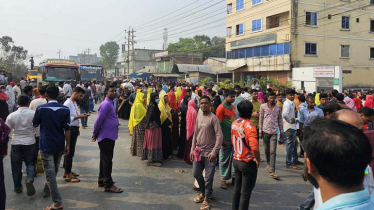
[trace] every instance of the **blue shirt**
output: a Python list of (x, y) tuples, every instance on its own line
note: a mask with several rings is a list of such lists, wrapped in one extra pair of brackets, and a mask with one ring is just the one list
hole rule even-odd
[(330, 199), (324, 203), (319, 207), (318, 206), (318, 210), (369, 210), (373, 210), (374, 208), (374, 197), (370, 195), (368, 190), (364, 188), (364, 190), (351, 193), (349, 193), (341, 194)]
[(323, 110), (323, 105), (321, 104), (317, 106), (319, 107), (318, 108), (322, 110)]
[(302, 123), (303, 123), (303, 128), (305, 128), (311, 125), (313, 121), (317, 119), (318, 118), (324, 118), (324, 115), (322, 110), (315, 106), (313, 110), (311, 111), (309, 111), (308, 107), (301, 107), (299, 111), (299, 122)]
[(64, 149), (65, 145), (65, 131), (70, 131), (70, 112), (69, 108), (54, 101), (50, 101), (49, 103), (45, 104), (39, 106), (36, 111), (33, 120), (33, 126), (37, 128), (40, 124), (40, 134), (39, 145), (42, 152), (51, 154), (59, 152)]

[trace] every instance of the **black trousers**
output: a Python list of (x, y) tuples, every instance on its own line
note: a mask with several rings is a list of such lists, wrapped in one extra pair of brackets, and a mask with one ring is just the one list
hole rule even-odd
[(27, 181), (34, 181), (35, 173), (36, 158), (35, 151), (35, 145), (33, 144), (31, 145), (12, 145), (11, 148), (11, 161), (12, 175), (14, 183), (14, 187), (16, 191), (22, 187), (22, 163), (25, 162), (27, 174)]
[(112, 174), (112, 170), (113, 162), (112, 163), (114, 151), (115, 141), (114, 141), (110, 139), (103, 139), (97, 144), (99, 144), (100, 152), (100, 163), (99, 184), (105, 184), (105, 188), (111, 188), (114, 183), (111, 174)]
[(1, 152), (0, 155), (0, 210), (5, 210), (6, 202), (6, 193), (4, 179), (4, 175), (3, 158)]
[(72, 168), (73, 158), (75, 154), (75, 150), (77, 141), (77, 139), (80, 133), (79, 132), (79, 127), (77, 126), (71, 126), (70, 135), (70, 147), (69, 154), (65, 157), (64, 158), (64, 164), (65, 172), (66, 174), (70, 174), (72, 172)]
[(257, 177), (257, 172), (258, 170), (255, 162), (254, 161), (250, 161), (249, 163), (242, 161), (238, 161), (234, 159), (233, 163), (235, 170), (235, 184), (234, 191), (232, 199), (232, 210), (248, 210), (249, 206), (249, 202), (251, 195), (252, 191), (255, 186), (256, 181)]

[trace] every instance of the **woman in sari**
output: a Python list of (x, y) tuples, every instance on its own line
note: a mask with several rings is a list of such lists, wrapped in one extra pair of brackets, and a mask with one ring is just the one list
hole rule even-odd
[(262, 101), (260, 102), (265, 103), (264, 98), (264, 96), (262, 92), (260, 90), (258, 93), (258, 101)]
[(196, 122), (197, 116), (198, 115), (197, 108), (197, 101), (193, 100), (190, 100), (188, 103), (188, 108), (186, 118), (186, 125), (187, 133), (186, 137), (187, 141), (186, 142), (184, 156), (183, 160), (187, 163), (191, 165), (192, 165), (192, 163), (190, 159), (190, 155), (192, 144), (192, 140)]
[(124, 88), (120, 94), (119, 101), (119, 117), (125, 120), (128, 120), (130, 116), (131, 109), (131, 105), (129, 103), (129, 98), (131, 93), (130, 92), (128, 89), (129, 88)]
[(184, 155), (186, 140), (187, 133), (186, 126), (186, 119), (188, 107), (188, 102), (190, 101), (191, 97), (190, 95), (185, 95), (183, 99), (183, 102), (179, 108), (181, 115), (181, 119), (180, 134), (179, 147), (177, 155), (178, 158), (183, 159)]
[(172, 147), (173, 149), (177, 147), (178, 146), (179, 138), (179, 120), (178, 111), (179, 111), (175, 94), (172, 89), (168, 94), (168, 98), (170, 106), (172, 110), (171, 112), (172, 114), (172, 124), (173, 122), (172, 131)]
[(186, 88), (183, 88), (182, 91), (181, 95), (178, 101), (178, 105), (180, 108), (181, 104), (181, 103), (183, 99), (186, 94)]
[(4, 85), (1, 85), (0, 88), (0, 118), (5, 122), (7, 117), (9, 114), (9, 107), (7, 102), (9, 98), (9, 97), (6, 93), (6, 89)]
[(9, 114), (13, 112), (15, 104), (15, 97), (13, 89), (11, 85), (7, 85), (6, 90), (6, 94), (7, 94), (9, 98), (7, 102), (8, 104)]
[(144, 93), (140, 92), (138, 92), (135, 99), (134, 103), (131, 109), (130, 118), (128, 127), (129, 127), (130, 134), (132, 135), (132, 141), (130, 149), (132, 151), (130, 151), (133, 156), (137, 156), (142, 157), (143, 147), (144, 138), (146, 125), (146, 113), (147, 111), (145, 107), (146, 97)]
[(178, 103), (181, 97), (182, 91), (181, 87), (178, 86), (176, 89), (175, 95), (176, 97), (177, 104), (179, 107), (179, 103)]
[(161, 113), (159, 109), (156, 101), (159, 97), (158, 93), (152, 93), (150, 97), (150, 103), (147, 110), (146, 121), (146, 128), (144, 138), (143, 149), (142, 160), (148, 160), (148, 165), (153, 166), (161, 166), (161, 162), (163, 158), (162, 145), (162, 137), (161, 124), (160, 115)]
[(160, 99), (160, 103), (159, 101), (158, 107), (160, 111), (161, 126), (162, 132), (162, 143), (163, 159), (168, 159), (172, 158), (172, 149), (171, 132), (172, 122), (171, 109), (169, 105), (168, 104), (168, 95), (164, 93), (162, 93)]
[(153, 88), (148, 88), (147, 91), (147, 106), (149, 106), (150, 105), (151, 95), (153, 91)]

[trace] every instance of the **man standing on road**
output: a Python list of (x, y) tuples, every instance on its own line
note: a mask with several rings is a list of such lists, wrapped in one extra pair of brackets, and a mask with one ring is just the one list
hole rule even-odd
[(322, 110), (323, 110), (324, 106), (328, 103), (328, 95), (324, 93), (322, 93), (319, 95), (320, 105), (318, 105), (318, 108)]
[[(210, 110), (211, 102), (209, 96), (203, 96), (200, 100), (200, 110), (203, 112), (197, 118), (193, 138), (190, 156), (191, 160), (193, 160), (193, 174), (199, 185), (201, 190), (201, 194), (194, 198), (194, 202), (198, 203), (203, 202), (201, 209), (209, 209), (210, 206), (209, 199), (212, 195), (213, 190), (212, 190), (216, 164), (217, 160), (217, 155), (221, 147), (223, 140), (223, 136), (220, 124), (218, 119)], [(204, 180), (203, 173), (205, 169), (205, 178)]]
[(294, 101), (295, 95), (295, 90), (291, 89), (287, 89), (289, 90), (286, 90), (286, 95), (287, 99), (284, 103), (282, 114), (284, 131), (286, 132), (287, 141), (286, 146), (286, 166), (288, 169), (299, 170), (300, 168), (296, 166), (297, 160), (298, 162), (298, 157), (297, 153), (298, 143), (296, 137), (297, 128), (296, 127), (296, 115), (295, 117), (296, 106)]
[(252, 97), (251, 102), (253, 106), (252, 114), (251, 116), (251, 120), (255, 127), (256, 127), (257, 131), (259, 131), (259, 114), (260, 108), (262, 104), (262, 102), (258, 100), (258, 91), (256, 89), (252, 89), (251, 91), (251, 95)]
[(63, 175), (63, 179), (64, 177), (66, 182), (80, 182), (79, 178), (75, 178), (80, 175), (77, 173), (72, 172), (73, 156), (74, 158), (76, 143), (77, 143), (77, 139), (80, 133), (79, 130), (79, 119), (87, 119), (88, 115), (89, 114), (85, 113), (78, 115), (78, 110), (77, 101), (78, 101), (82, 100), (84, 93), (85, 95), (85, 90), (79, 87), (75, 87), (77, 88), (74, 88), (73, 93), (71, 97), (65, 101), (64, 105), (68, 107), (70, 111), (70, 121), (71, 119), (70, 126), (71, 126), (70, 133), (70, 144), (69, 153), (64, 159), (65, 172)]
[(35, 140), (34, 136), (35, 130), (32, 124), (33, 119), (35, 114), (35, 111), (28, 109), (29, 103), (28, 97), (23, 95), (18, 98), (18, 105), (19, 107), (17, 111), (12, 113), (7, 117), (6, 124), (13, 132), (11, 144), (12, 144), (11, 151), (11, 163), (12, 173), (14, 184), (14, 189), (16, 193), (22, 193), (23, 189), (22, 182), (22, 162), (24, 161), (26, 166), (27, 174), (27, 179), (26, 183), (27, 191), (27, 195), (31, 196), (35, 194), (35, 189), (33, 184), (35, 175), (36, 155), (35, 144)]
[(16, 83), (14, 87), (13, 86), (13, 91), (18, 94), (15, 94), (18, 99), (19, 95), (20, 97), (22, 93), (21, 94), (20, 83), (19, 81), (16, 81)]
[(22, 93), (24, 93), (24, 89), (27, 85), (26, 80), (25, 82), (24, 78), (21, 78), (20, 85), (20, 86)]
[(282, 108), (275, 103), (276, 94), (274, 92), (270, 92), (267, 96), (267, 103), (261, 105), (260, 109), (259, 126), (259, 139), (263, 138), (264, 147), (266, 158), (267, 165), (266, 169), (269, 173), (270, 177), (274, 179), (279, 179), (279, 176), (275, 172), (276, 155), (277, 147), (277, 131), (278, 127), (282, 134), (283, 129), (282, 114)]
[(235, 92), (232, 88), (228, 90), (226, 90), (224, 94), (225, 98), (224, 102), (220, 105), (218, 107), (216, 111), (216, 115), (218, 118), (223, 132), (224, 140), (221, 148), (219, 154), (219, 166), (221, 178), (221, 183), (220, 187), (223, 189), (227, 189), (227, 185), (226, 181), (232, 178), (232, 183), (234, 183), (235, 170), (232, 163), (233, 159), (233, 146), (231, 142), (231, 124), (235, 121), (236, 117), (236, 113), (235, 106), (232, 105), (235, 99)]
[(113, 156), (115, 143), (118, 137), (118, 126), (119, 124), (115, 109), (113, 100), (117, 97), (116, 88), (113, 84), (106, 87), (106, 98), (101, 104), (98, 110), (98, 115), (94, 125), (94, 129), (92, 139), (93, 142), (98, 141), (100, 152), (100, 170), (98, 183), (99, 187), (105, 187), (105, 192), (116, 193), (121, 193), (124, 191), (122, 189), (115, 186), (112, 177)]
[[(49, 86), (46, 91), (46, 95), (48, 100), (48, 104), (40, 105), (37, 109), (33, 121), (34, 128), (40, 126), (40, 147), (43, 166), (47, 181), (46, 185), (45, 185), (43, 197), (48, 197), (51, 193), (53, 204), (45, 209), (63, 209), (62, 198), (58, 189), (56, 178), (62, 155), (69, 155), (70, 139), (70, 111), (67, 107), (60, 104), (56, 100), (59, 95), (59, 89), (55, 86)], [(66, 141), (66, 148), (65, 145), (65, 139)]]
[(66, 98), (70, 98), (72, 94), (72, 88), (70, 84), (69, 85), (69, 81), (66, 81), (65, 85), (63, 86), (64, 96), (65, 94)]

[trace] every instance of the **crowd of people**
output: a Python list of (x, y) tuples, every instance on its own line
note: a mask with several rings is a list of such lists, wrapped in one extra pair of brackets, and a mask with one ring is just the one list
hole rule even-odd
[[(131, 137), (130, 154), (146, 161), (148, 166), (161, 167), (163, 162), (176, 156), (192, 166), (194, 179), (193, 189), (201, 192), (193, 200), (201, 205), (202, 210), (210, 209), (210, 199), (214, 198), (213, 191), (213, 182), (217, 165), (219, 169), (220, 188), (227, 189), (230, 180), (234, 187), (232, 198), (232, 209), (248, 209), (252, 191), (255, 187), (259, 165), (264, 162), (270, 179), (280, 180), (280, 176), (276, 172), (277, 146), (281, 145), (286, 147), (286, 169), (299, 171), (313, 186), (313, 190), (299, 209), (337, 209), (349, 209), (353, 206), (357, 209), (374, 209), (374, 197), (369, 196), (374, 190), (372, 153), (374, 144), (374, 109), (373, 92), (339, 92), (335, 89), (329, 92), (307, 93), (302, 89), (298, 94), (294, 89), (278, 90), (269, 89), (261, 90), (254, 84), (251, 89), (236, 85), (233, 89), (221, 88), (217, 85), (200, 86), (187, 83), (165, 82), (139, 82), (127, 83), (123, 87), (121, 81), (100, 83), (94, 82), (61, 82), (57, 84), (29, 84), (23, 80), (0, 87), (0, 150), (3, 158), (7, 153), (7, 146), (10, 134), (12, 173), (15, 193), (23, 193), (22, 176), (22, 162), (26, 165), (27, 174), (26, 183), (27, 195), (31, 196), (35, 194), (34, 179), (36, 175), (38, 155), (40, 158), (46, 178), (43, 197), (51, 196), (53, 203), (44, 209), (63, 209), (62, 198), (59, 192), (56, 180), (59, 165), (63, 156), (64, 176), (65, 182), (80, 183), (79, 174), (73, 171), (73, 161), (79, 130), (87, 128), (87, 119), (94, 110), (95, 104), (100, 103), (93, 129), (92, 141), (97, 142), (100, 150), (100, 170), (97, 185), (109, 193), (120, 193), (124, 190), (115, 186), (112, 174), (115, 142), (118, 138), (119, 122), (118, 117), (128, 121), (128, 130)], [(5, 209), (5, 191), (3, 165), (1, 160), (0, 175), (0, 210)], [(266, 160), (261, 160), (259, 142), (262, 138)]]

